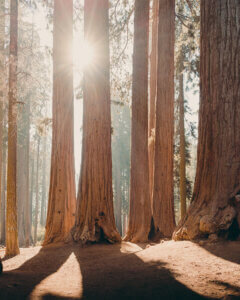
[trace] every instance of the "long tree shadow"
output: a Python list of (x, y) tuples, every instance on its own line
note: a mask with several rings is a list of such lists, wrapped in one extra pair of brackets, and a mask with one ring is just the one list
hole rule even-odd
[(216, 256), (232, 262), (235, 263), (240, 264), (240, 241), (223, 241), (221, 242), (211, 244), (207, 243), (200, 246), (204, 248), (204, 249)]
[(27, 299), (30, 295), (34, 289), (36, 285), (40, 283), (44, 279), (50, 275), (56, 272), (64, 263), (68, 258), (72, 252), (71, 245), (70, 247), (54, 246), (56, 247), (51, 246), (42, 248), (36, 255), (24, 263), (18, 268), (14, 270), (5, 272), (1, 275), (0, 280), (0, 299)]
[[(67, 260), (73, 253), (75, 257), (75, 263), (78, 264), (81, 272), (81, 285), (79, 295), (62, 296), (57, 289), (52, 292), (43, 294), (38, 298), (45, 299), (207, 299), (207, 298), (194, 292), (179, 282), (174, 278), (176, 275), (168, 269), (166, 264), (160, 261), (154, 262), (145, 262), (137, 256), (137, 252), (123, 253), (121, 250), (121, 244), (113, 245), (93, 245), (82, 248), (77, 244), (63, 245), (56, 247), (50, 247), (42, 248), (36, 256), (26, 262), (16, 270), (4, 273), (0, 280), (0, 299), (24, 299), (29, 298), (37, 285), (46, 278), (57, 271)], [(69, 272), (69, 278), (77, 274)]]

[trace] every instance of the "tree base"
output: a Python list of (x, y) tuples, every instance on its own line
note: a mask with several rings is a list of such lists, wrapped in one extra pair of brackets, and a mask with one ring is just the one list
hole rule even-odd
[(183, 219), (177, 227), (173, 234), (173, 240), (194, 240), (204, 238), (210, 238), (216, 236), (223, 239), (231, 240), (235, 240), (239, 237), (240, 233), (240, 195), (237, 195), (228, 201), (228, 204), (223, 207), (216, 207), (215, 205), (215, 210), (213, 204), (203, 208), (203, 205), (199, 207), (196, 203), (198, 201), (194, 201), (189, 209), (187, 216)]
[(74, 226), (71, 231), (71, 239), (75, 242), (81, 242), (82, 244), (91, 243), (98, 243), (106, 241), (112, 244), (116, 243), (121, 242), (121, 236), (113, 226), (102, 217), (103, 218), (99, 218), (93, 226), (88, 224), (82, 225), (82, 224)]

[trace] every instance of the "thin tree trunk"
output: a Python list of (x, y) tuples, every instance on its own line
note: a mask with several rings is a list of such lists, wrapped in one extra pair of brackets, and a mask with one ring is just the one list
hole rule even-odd
[(37, 233), (38, 225), (39, 207), (39, 161), (40, 153), (39, 155), (40, 149), (40, 137), (38, 137), (37, 152), (37, 158), (36, 175), (36, 196), (35, 213), (34, 230), (34, 245), (36, 245), (37, 241)]
[(115, 208), (116, 208), (115, 212), (116, 220), (116, 225), (118, 230), (121, 236), (122, 234), (122, 223), (121, 219), (122, 209), (122, 199), (121, 182), (121, 169), (118, 163), (116, 170), (116, 185), (115, 189), (116, 195), (116, 204)]
[(72, 0), (54, 0), (54, 7), (53, 36), (53, 121), (52, 144), (51, 169), (48, 208), (44, 245), (51, 243), (65, 240), (74, 224), (74, 219), (76, 207), (74, 159), (73, 124), (74, 115), (73, 110), (73, 80), (72, 55), (71, 51), (73, 42), (73, 4)]
[(240, 62), (239, 40), (240, 32), (240, 0), (205, 1), (201, 0), (201, 41), (200, 52), (201, 56), (200, 67), (200, 88), (199, 135), (196, 176), (192, 201), (187, 214), (174, 233), (174, 239), (193, 239), (215, 235), (232, 239), (237, 237), (240, 232), (240, 148), (240, 121), (239, 117), (240, 107), (240, 74), (239, 70)]
[(158, 38), (158, 61), (157, 84), (156, 115), (155, 143), (154, 172), (153, 206), (153, 231), (152, 231), (154, 238), (165, 237), (170, 237), (172, 234), (175, 227), (174, 206), (173, 175), (173, 146), (174, 124), (174, 37), (175, 33), (174, 29), (175, 15), (175, 0), (159, 0), (159, 15)]
[(30, 171), (29, 168), (30, 143), (30, 99), (27, 99), (26, 108), (26, 138), (25, 136), (26, 142), (25, 162), (26, 163), (25, 168), (25, 195), (26, 199), (25, 200), (25, 208), (24, 221), (25, 241), (25, 246), (28, 247), (30, 246), (30, 235), (31, 231), (30, 230), (30, 200), (29, 179), (30, 181), (29, 174)]
[(97, 242), (103, 240), (107, 240), (110, 242), (116, 242), (122, 240), (116, 229), (114, 217), (113, 206), (112, 173), (111, 138), (111, 120), (110, 99), (109, 36), (109, 29), (108, 12), (109, 4), (108, 0), (101, 0), (95, 1), (89, 0), (85, 0), (84, 14), (84, 26), (85, 38), (92, 46), (96, 45), (96, 57), (92, 64), (87, 67), (84, 71), (84, 91), (83, 114), (83, 142), (82, 155), (81, 174), (79, 183), (78, 202), (77, 207), (76, 222), (72, 232), (73, 239), (84, 243), (88, 241)]
[(32, 153), (32, 157), (33, 156), (31, 160), (32, 160), (31, 165), (31, 182), (30, 193), (29, 210), (30, 214), (29, 223), (30, 242), (31, 243), (33, 239), (32, 238), (32, 229), (33, 223), (32, 219), (33, 209), (33, 203), (34, 187), (35, 183), (34, 180), (35, 168), (35, 164), (34, 153)]
[(131, 145), (131, 166), (130, 189), (130, 201), (129, 222), (128, 231), (125, 240), (136, 242), (144, 242), (148, 240), (151, 222), (151, 209), (149, 185), (149, 174), (148, 151), (148, 44), (149, 22), (149, 0), (144, 0), (140, 1), (136, 0), (135, 5), (134, 34), (133, 70), (132, 103), (132, 122)]
[[(21, 248), (24, 244), (25, 237), (24, 228), (24, 224), (25, 202), (26, 190), (25, 181), (25, 163), (26, 165), (25, 157), (24, 140), (24, 135), (22, 127), (18, 134), (17, 156), (17, 197), (18, 219), (18, 234), (19, 244)], [(24, 121), (22, 119), (23, 115), (18, 123), (18, 129), (23, 126), (23, 125), (19, 123)], [(18, 120), (19, 121), (19, 117)]]
[(183, 62), (181, 62), (182, 66), (179, 77), (179, 117), (180, 139), (180, 173), (179, 171), (180, 177), (180, 181), (179, 185), (180, 193), (181, 215), (181, 219), (185, 218), (186, 212), (186, 150), (185, 131), (184, 118), (185, 114), (184, 103), (184, 85), (183, 66)]
[[(6, 228), (5, 224), (6, 218), (6, 180), (7, 162), (7, 140), (5, 140), (3, 144), (3, 148), (2, 165), (2, 193), (1, 212), (1, 241), (4, 245), (5, 244), (6, 234)], [(4, 129), (6, 126), (6, 118), (4, 118)]]
[(42, 178), (42, 193), (41, 210), (41, 215), (40, 222), (41, 226), (44, 226), (45, 224), (44, 220), (45, 218), (45, 214), (46, 196), (46, 152), (47, 142), (46, 144), (47, 139), (48, 138), (44, 137), (43, 152), (43, 161)]
[(151, 40), (152, 40), (151, 44), (150, 67), (150, 95), (149, 116), (148, 133), (149, 139), (148, 143), (149, 159), (149, 186), (150, 190), (151, 208), (152, 210), (153, 185), (154, 179), (153, 181), (154, 175), (154, 161), (155, 127), (156, 111), (157, 77), (157, 59), (158, 37), (158, 18), (159, 4), (159, 0), (153, 0), (152, 17), (152, 33)]
[(17, 173), (16, 166), (17, 168), (17, 73), (18, 51), (18, 0), (11, 0), (10, 7), (10, 47), (9, 70), (9, 101), (8, 124), (8, 161), (7, 184), (7, 200), (6, 223), (6, 256), (13, 256), (19, 254), (18, 238), (17, 217), (17, 193), (16, 189)]

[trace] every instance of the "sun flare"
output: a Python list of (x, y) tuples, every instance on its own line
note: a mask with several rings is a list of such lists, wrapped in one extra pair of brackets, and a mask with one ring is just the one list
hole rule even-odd
[(78, 44), (74, 46), (74, 53), (75, 61), (75, 65), (80, 71), (84, 71), (84, 69), (90, 66), (94, 63), (95, 55), (95, 50), (93, 46), (88, 41), (84, 41), (80, 44)]

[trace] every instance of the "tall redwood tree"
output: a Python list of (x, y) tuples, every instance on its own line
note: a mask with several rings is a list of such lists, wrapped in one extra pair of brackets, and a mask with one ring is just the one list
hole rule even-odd
[(72, 0), (54, 0), (54, 7), (53, 30), (53, 120), (51, 168), (48, 209), (44, 244), (61, 241), (65, 240), (74, 224), (74, 220), (76, 205), (75, 189), (74, 166), (74, 153), (73, 130), (74, 126), (73, 100), (73, 75), (72, 56), (73, 32), (73, 4)]
[(114, 217), (113, 206), (112, 173), (111, 146), (111, 123), (110, 100), (109, 41), (109, 27), (108, 14), (109, 4), (108, 0), (85, 0), (84, 13), (84, 25), (85, 39), (95, 51), (94, 61), (84, 69), (83, 134), (82, 157), (81, 171), (77, 204), (76, 222), (72, 232), (73, 239), (76, 241), (87, 242), (97, 242), (101, 240), (107, 240), (111, 242), (116, 242), (122, 240), (116, 229)]
[(240, 122), (239, 116), (240, 108), (240, 53), (239, 49), (240, 23), (240, 1), (236, 0), (209, 1), (201, 0), (201, 10), (200, 83), (199, 138), (198, 146), (197, 169), (193, 196), (191, 205), (185, 218), (180, 224), (173, 235), (174, 239), (194, 239), (214, 234), (214, 238), (218, 235), (228, 238), (233, 238), (239, 236), (240, 216)]
[(131, 162), (130, 195), (130, 201), (129, 224), (127, 233), (125, 239), (134, 242), (144, 242), (148, 240), (150, 230), (151, 218), (151, 209), (149, 183), (148, 147), (148, 44), (149, 22), (149, 0), (135, 0), (134, 36), (133, 67), (132, 101), (132, 121), (131, 144)]
[(13, 256), (19, 254), (18, 236), (17, 217), (17, 148), (17, 77), (18, 55), (18, 0), (11, 0), (10, 5), (10, 30), (9, 63), (9, 96), (8, 119), (8, 151), (7, 174), (7, 199), (6, 222), (6, 256)]
[(174, 38), (175, 32), (174, 28), (175, 18), (175, 0), (160, 0), (159, 5), (158, 45), (157, 91), (156, 106), (155, 145), (154, 170), (153, 203), (153, 224), (152, 233), (155, 238), (160, 237), (170, 237), (172, 234), (175, 227), (174, 206), (173, 175), (173, 146), (174, 124)]

